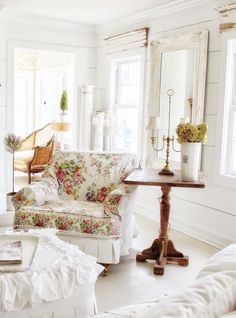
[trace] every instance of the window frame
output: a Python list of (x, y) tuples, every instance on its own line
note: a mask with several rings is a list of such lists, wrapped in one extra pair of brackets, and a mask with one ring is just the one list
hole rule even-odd
[[(227, 85), (227, 83), (232, 83), (233, 70), (230, 70), (230, 64), (233, 58), (232, 49), (232, 42), (235, 42), (234, 46), (234, 50), (236, 54), (236, 30), (231, 30), (221, 34), (221, 51), (220, 66), (221, 64), (220, 73), (220, 80), (218, 100), (219, 100), (217, 116), (218, 117), (217, 121), (216, 144), (216, 158), (215, 165), (214, 184), (230, 188), (236, 189), (236, 172), (230, 171), (229, 168), (229, 164), (231, 157), (232, 149), (229, 145), (232, 140), (232, 117), (230, 117), (230, 111), (233, 109), (230, 103), (230, 99), (232, 90), (232, 85)], [(235, 107), (236, 112), (236, 104)]]
[[(112, 56), (110, 61), (111, 63), (110, 98), (110, 104), (109, 108), (113, 116), (118, 108), (128, 108), (138, 109), (139, 114), (138, 115), (138, 135), (137, 152), (133, 153), (140, 159), (143, 159), (144, 137), (144, 110), (143, 103), (144, 105), (145, 82), (144, 83), (145, 75), (145, 65), (146, 53), (144, 48), (138, 49), (131, 52), (124, 52), (115, 56)], [(140, 90), (139, 103), (136, 105), (125, 105), (116, 103), (117, 101), (116, 96), (117, 98), (117, 93), (118, 85), (116, 85), (117, 71), (117, 64), (127, 63), (130, 61), (140, 61), (140, 82), (139, 80)], [(110, 148), (111, 152), (121, 152), (128, 151), (125, 149), (113, 148), (113, 143), (114, 137), (111, 137), (111, 143)], [(115, 109), (115, 105), (119, 105), (117, 109)]]

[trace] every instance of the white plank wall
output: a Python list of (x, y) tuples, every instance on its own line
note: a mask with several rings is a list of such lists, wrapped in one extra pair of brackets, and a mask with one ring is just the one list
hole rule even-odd
[[(122, 24), (122, 20), (116, 22), (117, 27), (114, 27), (115, 23), (101, 26), (98, 44), (97, 65), (97, 93), (99, 97), (97, 101), (98, 108), (101, 104), (108, 105), (109, 95), (109, 61), (106, 56), (103, 40), (104, 37), (112, 34), (117, 34), (131, 28), (148, 26), (150, 29), (150, 38), (149, 40), (172, 36), (176, 34), (183, 34), (194, 31), (209, 30), (209, 47), (205, 104), (205, 120), (209, 125), (208, 141), (203, 147), (202, 167), (206, 178), (206, 188), (202, 190), (188, 189), (173, 189), (172, 194), (171, 226), (187, 233), (216, 246), (222, 247), (231, 242), (236, 241), (236, 200), (235, 191), (221, 186), (215, 183), (214, 178), (215, 147), (217, 142), (215, 136), (217, 128), (217, 113), (219, 97), (218, 95), (220, 82), (220, 67), (221, 37), (219, 31), (219, 23), (218, 16), (215, 10), (221, 1), (213, 1), (200, 6), (173, 13), (167, 16), (162, 16), (145, 22), (129, 25)], [(136, 208), (137, 212), (152, 219), (159, 220), (159, 203), (158, 199), (161, 195), (158, 188), (148, 187), (144, 187), (139, 189), (140, 193)], [(148, 50), (147, 54), (146, 67), (147, 80), (149, 77), (150, 54)], [(148, 96), (148, 84), (145, 93), (145, 110), (147, 110)], [(125, 26), (121, 29), (119, 25)]]

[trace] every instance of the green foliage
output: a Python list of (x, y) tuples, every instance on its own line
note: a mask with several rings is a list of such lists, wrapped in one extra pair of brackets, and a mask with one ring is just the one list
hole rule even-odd
[(202, 123), (198, 125), (193, 124), (189, 123), (185, 123), (187, 124), (179, 124), (176, 129), (176, 132), (178, 137), (178, 141), (179, 143), (194, 142), (204, 142), (206, 137), (207, 129), (207, 125), (206, 123)]
[(68, 109), (68, 97), (67, 92), (68, 91), (64, 90), (61, 96), (60, 104), (60, 108), (63, 113), (67, 111)]
[(19, 150), (22, 145), (22, 142), (21, 137), (17, 136), (13, 133), (10, 133), (6, 135), (4, 139), (4, 143), (6, 151), (11, 152), (9, 153), (13, 153), (18, 150)]

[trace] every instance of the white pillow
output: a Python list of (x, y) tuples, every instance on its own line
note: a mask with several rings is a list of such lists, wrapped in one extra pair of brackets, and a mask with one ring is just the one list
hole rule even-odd
[(236, 245), (235, 243), (230, 245), (221, 251), (212, 256), (203, 267), (199, 273), (197, 277), (198, 278), (203, 277), (210, 274), (222, 271), (236, 271)]
[(138, 315), (137, 318), (170, 318), (174, 317), (183, 318), (217, 318), (226, 313), (233, 311), (236, 307), (236, 271), (226, 271), (209, 275), (197, 280), (190, 286), (179, 293), (168, 296), (162, 299), (150, 310), (145, 313)]

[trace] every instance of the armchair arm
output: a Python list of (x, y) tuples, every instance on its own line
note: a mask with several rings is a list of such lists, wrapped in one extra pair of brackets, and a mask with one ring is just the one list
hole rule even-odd
[(18, 210), (24, 206), (31, 205), (39, 206), (45, 204), (46, 202), (50, 202), (58, 200), (58, 184), (56, 180), (50, 177), (46, 178), (43, 178), (42, 181), (37, 182), (30, 184), (22, 189), (18, 192), (16, 194), (12, 199), (13, 204), (16, 210)]
[(119, 186), (112, 191), (108, 195), (104, 201), (104, 213), (108, 216), (116, 214), (121, 216), (127, 213), (129, 213), (128, 205), (131, 203), (133, 207), (133, 205), (136, 192), (137, 186), (126, 185), (124, 184), (120, 184)]

